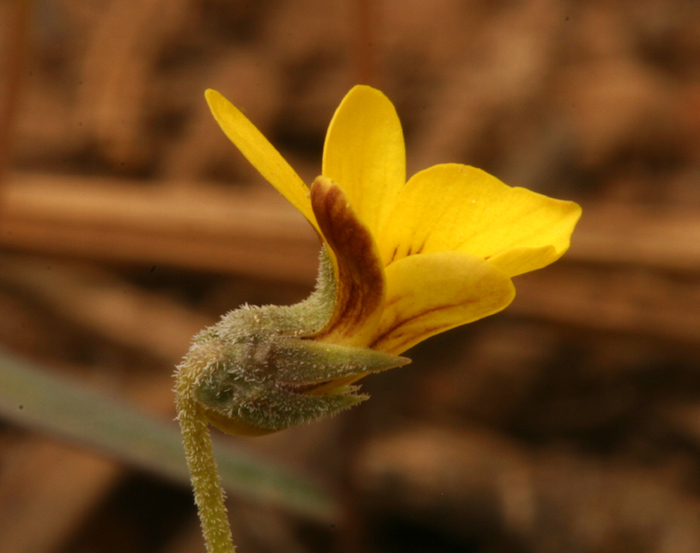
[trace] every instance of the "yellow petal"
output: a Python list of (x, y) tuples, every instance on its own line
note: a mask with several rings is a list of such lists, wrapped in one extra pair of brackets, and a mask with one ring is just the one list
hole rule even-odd
[(256, 127), (232, 104), (217, 91), (208, 88), (204, 94), (212, 113), (222, 130), (247, 159), (261, 174), (272, 185), (318, 229), (311, 207), (308, 188), (294, 170)]
[(401, 125), (394, 107), (388, 98), (379, 91), (367, 86), (356, 86), (345, 97), (336, 111), (328, 130), (324, 146), (322, 174), (338, 183), (342, 187), (356, 211), (375, 236), (382, 224), (405, 181), (405, 149)]
[(566, 249), (557, 250), (554, 246), (544, 246), (537, 248), (511, 248), (488, 259), (488, 262), (495, 266), (508, 275), (512, 277), (544, 267), (552, 263), (561, 257), (565, 253)]
[(560, 257), (568, 248), (571, 234), (582, 210), (576, 203), (553, 199), (522, 188), (511, 188), (487, 173), (476, 168), (455, 164), (445, 164), (432, 167), (414, 175), (402, 190), (378, 240), (381, 255), (386, 264), (417, 253), (451, 250), (466, 252), (485, 259), (490, 259), (510, 276), (545, 266)]
[(312, 206), (324, 239), (334, 255), (330, 257), (334, 264), (336, 285), (334, 311), (328, 324), (312, 338), (318, 340), (346, 346), (366, 347), (374, 334), (379, 323), (384, 301), (385, 288), (384, 271), (372, 236), (369, 230), (358, 217), (339, 185), (324, 177), (317, 177), (311, 187)]
[(512, 282), (506, 275), (489, 263), (472, 255), (451, 251), (444, 251), (406, 257), (386, 267), (387, 295), (384, 311), (375, 337), (370, 346), (374, 349), (397, 355), (429, 337), (457, 326), (469, 323), (502, 310), (513, 300), (515, 292)]

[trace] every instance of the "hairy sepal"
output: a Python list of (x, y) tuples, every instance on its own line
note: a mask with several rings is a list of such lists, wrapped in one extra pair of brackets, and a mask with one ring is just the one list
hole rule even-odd
[(404, 365), (411, 361), (406, 358), (365, 348), (314, 341), (313, 334), (326, 324), (333, 311), (334, 283), (332, 267), (323, 253), (317, 290), (305, 301), (293, 306), (243, 307), (224, 316), (220, 322), (199, 334), (180, 368), (193, 367), (197, 374), (192, 394), (212, 425), (225, 432), (240, 435), (263, 435), (335, 414), (367, 399), (352, 383), (368, 374)]

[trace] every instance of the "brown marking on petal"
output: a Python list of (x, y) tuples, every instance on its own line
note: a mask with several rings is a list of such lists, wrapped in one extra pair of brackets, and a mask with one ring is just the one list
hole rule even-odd
[[(413, 316), (406, 319), (400, 319), (393, 325), (385, 330), (380, 335), (376, 336), (370, 345), (370, 349), (374, 349), (380, 351), (384, 351), (379, 344), (392, 334), (392, 341), (403, 335), (400, 331), (401, 327), (418, 319), (427, 315), (450, 309), (462, 305), (470, 304), (480, 300), (474, 300), (469, 302), (460, 302), (452, 304), (447, 304), (423, 311)], [(429, 336), (437, 332), (445, 326), (443, 325), (438, 325), (433, 327), (422, 327), (420, 334)], [(402, 343), (403, 344), (411, 342), (415, 334), (411, 332)]]
[(385, 286), (383, 266), (370, 231), (359, 219), (341, 188), (329, 179), (318, 177), (311, 186), (310, 194), (313, 210), (325, 240), (335, 255), (335, 266), (337, 273), (336, 298), (333, 315), (325, 327), (314, 336), (315, 339), (328, 339), (345, 342), (348, 338), (352, 341), (353, 335), (359, 335), (368, 324), (376, 325), (384, 302)]
[[(417, 343), (433, 335), (466, 323), (462, 322), (451, 325), (435, 324), (431, 326), (425, 325), (420, 327), (420, 332), (408, 331), (403, 327), (423, 317), (458, 307), (483, 302), (492, 307), (496, 304), (484, 300), (488, 295), (465, 301), (444, 304), (428, 309), (409, 317), (395, 320), (391, 326), (383, 330), (381, 334), (375, 336), (369, 346), (371, 349), (395, 355), (399, 355)], [(476, 320), (501, 309), (506, 306), (504, 305), (498, 310), (487, 309), (475, 318), (469, 320)], [(397, 302), (398, 297), (385, 303), (385, 310)], [(393, 343), (391, 349), (387, 349), (383, 343), (389, 342)], [(416, 335), (421, 335), (420, 339), (416, 341)], [(492, 297), (497, 297), (501, 294), (495, 293)]]
[[(409, 246), (406, 252), (401, 255), (400, 259), (413, 255), (421, 254), (425, 246), (425, 240), (414, 252), (413, 246)], [(399, 253), (399, 246), (396, 246), (393, 251), (391, 256), (386, 265), (388, 266), (392, 263), (397, 260), (397, 256)]]
[(397, 245), (394, 249), (387, 265), (391, 263), (395, 260), (398, 251), (398, 247)]

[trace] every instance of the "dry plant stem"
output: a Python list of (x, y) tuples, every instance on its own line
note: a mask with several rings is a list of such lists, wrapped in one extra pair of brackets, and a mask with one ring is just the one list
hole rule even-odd
[(4, 43), (6, 59), (2, 60), (3, 81), (0, 93), (2, 97), (2, 104), (0, 108), (0, 182), (4, 181), (11, 160), (12, 132), (20, 97), (21, 76), (28, 46), (29, 28), (32, 8), (30, 0), (15, 0), (9, 7), (5, 6), (5, 10), (10, 12), (7, 16), (6, 36)]
[(203, 533), (208, 553), (235, 553), (236, 550), (232, 542), (231, 532), (224, 502), (224, 493), (221, 485), (216, 462), (213, 454), (212, 443), (207, 421), (200, 407), (193, 399), (192, 392), (197, 376), (197, 366), (180, 366), (176, 384), (178, 419), (181, 429), (186, 456)]

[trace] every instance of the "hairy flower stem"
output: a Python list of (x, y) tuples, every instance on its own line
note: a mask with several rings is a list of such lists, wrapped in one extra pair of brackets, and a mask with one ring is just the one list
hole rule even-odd
[(217, 469), (216, 461), (213, 454), (212, 443), (207, 420), (201, 408), (194, 399), (192, 391), (201, 365), (184, 364), (179, 367), (176, 386), (178, 419), (181, 429), (186, 456), (203, 533), (208, 553), (235, 553), (236, 549), (233, 544), (231, 533), (224, 501), (224, 495)]

